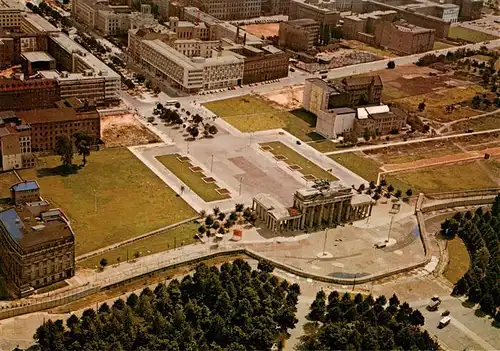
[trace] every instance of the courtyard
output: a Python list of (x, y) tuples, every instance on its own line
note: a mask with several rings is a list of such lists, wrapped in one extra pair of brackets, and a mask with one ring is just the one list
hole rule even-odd
[[(36, 179), (41, 186), (41, 195), (55, 207), (60, 207), (69, 216), (76, 240), (76, 254), (78, 255), (104, 247), (192, 217), (196, 215), (193, 209), (153, 173), (127, 149), (111, 149), (94, 152), (88, 157), (87, 165), (79, 170), (77, 166), (68, 171), (63, 168), (58, 156), (51, 156), (40, 158), (35, 169), (26, 169), (19, 172), (23, 179)], [(80, 162), (75, 158), (74, 163)]]

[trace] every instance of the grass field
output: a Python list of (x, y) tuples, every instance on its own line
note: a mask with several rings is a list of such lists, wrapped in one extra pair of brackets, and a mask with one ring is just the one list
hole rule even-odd
[(471, 29), (458, 26), (450, 27), (448, 35), (449, 38), (463, 40), (468, 41), (473, 43), (477, 43), (485, 41), (497, 39), (498, 38), (490, 34), (478, 31)]
[(332, 142), (331, 140), (322, 140), (320, 141), (310, 142), (309, 145), (319, 151), (323, 153), (334, 151), (338, 150), (339, 143)]
[(369, 154), (382, 164), (397, 164), (438, 157), (459, 153), (463, 153), (463, 151), (453, 143), (448, 141), (441, 143), (421, 143), (389, 148), (385, 149), (374, 150)]
[(433, 46), (433, 50), (437, 50), (449, 48), (454, 46), (453, 45), (438, 41), (435, 41)]
[(306, 111), (300, 110), (289, 112), (275, 108), (269, 103), (255, 96), (247, 95), (246, 96), (210, 102), (203, 105), (222, 118), (236, 128), (242, 132), (251, 132), (281, 128), (286, 130), (298, 138), (303, 141), (320, 140), (324, 138), (313, 131), (316, 123), (316, 117)]
[(449, 257), (449, 261), (448, 265), (443, 273), (444, 277), (453, 284), (454, 284), (465, 274), (468, 269), (470, 260), (466, 247), (462, 240), (457, 236), (453, 240), (448, 240), (447, 245), (448, 253)]
[(302, 156), (279, 141), (264, 143), (260, 144), (261, 147), (268, 146), (272, 147), (273, 149), (269, 151), (274, 155), (284, 155), (287, 159), (283, 161), (289, 165), (297, 165), (302, 168), (298, 171), (304, 175), (313, 174), (316, 178), (321, 179), (338, 180), (335, 176), (319, 167), (315, 164)]
[[(41, 187), (41, 195), (51, 202), (52, 207), (61, 207), (71, 220), (76, 239), (76, 255), (82, 254), (180, 221), (195, 216), (196, 212), (127, 149), (113, 149), (96, 152), (91, 154), (85, 167), (72, 173), (65, 173), (57, 156), (45, 157), (40, 159), (37, 169), (22, 170), (20, 174), (25, 179), (36, 179)], [(97, 211), (94, 210), (97, 203)]]
[(376, 181), (380, 170), (380, 165), (374, 161), (369, 158), (353, 152), (339, 154), (329, 155), (330, 158), (357, 174), (369, 182), (370, 181)]
[(415, 111), (420, 103), (425, 101), (425, 117), (437, 121), (446, 122), (469, 117), (480, 114), (480, 113), (467, 107), (463, 107), (450, 113), (445, 113), (445, 107), (451, 104), (457, 104), (463, 102), (469, 102), (478, 93), (487, 93), (487, 90), (477, 85), (436, 90), (425, 94), (416, 95), (394, 100), (393, 102), (405, 109)]
[(115, 264), (119, 262), (118, 257), (121, 263), (127, 260), (127, 251), (129, 260), (135, 259), (134, 254), (139, 251), (141, 257), (175, 248), (181, 246), (184, 242), (184, 245), (192, 244), (195, 240), (194, 237), (197, 232), (198, 226), (195, 222), (190, 222), (168, 230), (162, 233), (156, 234), (150, 237), (118, 248), (107, 252), (101, 255), (79, 262), (78, 265), (83, 267), (92, 268), (99, 265), (100, 260), (103, 258), (107, 259), (109, 265)]
[(484, 55), (477, 54), (479, 55), (476, 55), (469, 57), (470, 61), (475, 60), (479, 62), (484, 61), (482, 62), (488, 63), (492, 58), (492, 57)]
[(466, 130), (471, 129), (475, 131), (481, 131), (493, 129), (500, 129), (500, 114), (496, 115), (492, 115), (463, 121), (453, 124), (451, 128), (456, 131), (462, 131), (462, 132)]
[[(439, 192), (465, 190), (488, 188), (496, 187), (497, 185), (475, 161), (473, 162), (461, 163), (450, 165), (437, 166), (411, 171), (399, 173), (391, 176), (409, 185), (416, 192)], [(478, 161), (481, 162), (490, 162), (488, 161)]]
[(230, 196), (226, 194), (220, 194), (215, 190), (219, 187), (214, 183), (206, 183), (201, 179), (206, 176), (201, 172), (193, 172), (189, 169), (193, 165), (189, 162), (181, 162), (176, 158), (180, 155), (174, 154), (169, 155), (157, 156), (156, 159), (165, 167), (170, 171), (206, 202), (228, 199)]
[(18, 179), (15, 175), (14, 172), (2, 172), (4, 173), (0, 173), (0, 198), (3, 198), (10, 197), (10, 190), (9, 188), (14, 184), (20, 181)]

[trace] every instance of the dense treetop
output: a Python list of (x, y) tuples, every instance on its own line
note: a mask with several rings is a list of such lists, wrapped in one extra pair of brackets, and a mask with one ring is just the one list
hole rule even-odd
[[(201, 264), (197, 267), (193, 275), (187, 275), (180, 282), (174, 279), (168, 285), (160, 284), (152, 291), (148, 288), (144, 289), (139, 296), (132, 294), (125, 301), (121, 299), (116, 300), (111, 308), (104, 303), (97, 312), (92, 309), (85, 310), (81, 318), (74, 315), (67, 319), (65, 326), (62, 320), (50, 321), (38, 328), (34, 337), (42, 349), (54, 351), (63, 350), (219, 350), (269, 350), (290, 328), (294, 328), (297, 321), (295, 315), (300, 287), (296, 284), (292, 285), (271, 275), (268, 269), (258, 271), (252, 270), (249, 264), (242, 260), (237, 260), (232, 263), (225, 263), (219, 269)], [(269, 268), (262, 264), (262, 268)]]
[(457, 295), (467, 295), (470, 302), (479, 303), (482, 311), (496, 318), (500, 322), (500, 311), (497, 310), (500, 306), (500, 195), (496, 197), (490, 212), (485, 211), (481, 208), (477, 209), (474, 214), (470, 212), (462, 213), (458, 213), (451, 219), (445, 221), (442, 225), (442, 235), (449, 237), (457, 235), (462, 239), (466, 246), (470, 257), (470, 265), (468, 270), (465, 274), (456, 284), (454, 288), (453, 293)]
[(311, 306), (308, 318), (312, 321), (316, 322), (318, 327), (312, 332), (301, 337), (301, 343), (296, 347), (298, 351), (313, 350), (390, 350), (396, 349), (403, 350), (438, 350), (438, 345), (430, 336), (427, 331), (423, 331), (420, 327), (424, 324), (424, 318), (418, 310), (414, 310), (406, 303), (401, 304), (395, 294), (387, 301), (386, 296), (380, 296), (375, 301), (371, 295), (365, 298), (361, 294), (357, 294), (353, 300), (347, 292), (341, 297), (337, 291), (331, 292), (327, 298), (323, 291), (319, 291)]

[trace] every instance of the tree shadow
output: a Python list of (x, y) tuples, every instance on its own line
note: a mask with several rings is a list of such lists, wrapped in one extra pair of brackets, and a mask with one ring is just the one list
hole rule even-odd
[(492, 326), (498, 329), (500, 329), (500, 322), (498, 322), (495, 320), (493, 320), (491, 324)]
[(73, 164), (68, 166), (62, 165), (57, 166), (52, 168), (44, 168), (38, 169), (36, 173), (38, 177), (43, 178), (41, 177), (52, 176), (67, 176), (72, 175), (78, 173), (79, 169), (81, 169), (81, 165), (75, 165)]
[(480, 309), (476, 309), (478, 310), (475, 310), (474, 315), (477, 317), (482, 318), (488, 315)]
[(467, 301), (463, 301), (461, 304), (463, 307), (468, 308), (473, 308), (476, 304), (470, 301), (466, 300)]

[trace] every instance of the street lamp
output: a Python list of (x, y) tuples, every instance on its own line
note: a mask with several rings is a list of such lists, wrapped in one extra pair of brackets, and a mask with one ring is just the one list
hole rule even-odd
[(389, 242), (390, 236), (391, 231), (394, 218), (395, 215), (392, 215), (389, 228), (388, 234), (387, 243)]

